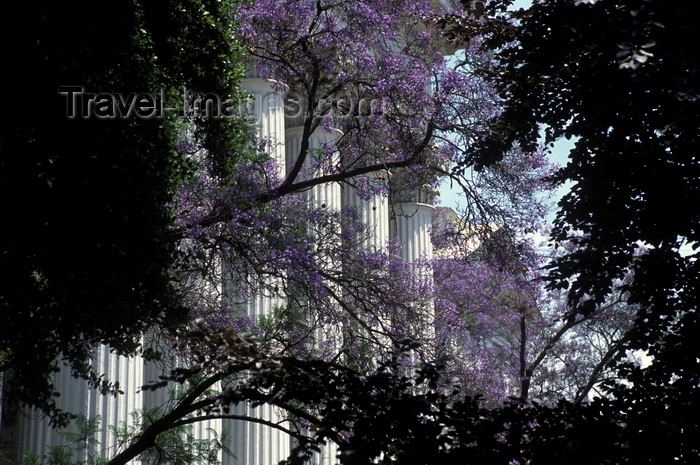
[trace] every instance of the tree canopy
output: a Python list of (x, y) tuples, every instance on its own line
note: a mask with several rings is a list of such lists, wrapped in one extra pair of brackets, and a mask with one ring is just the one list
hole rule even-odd
[[(43, 383), (17, 384), (24, 401), (51, 410), (50, 371), (59, 352), (81, 373), (91, 343), (108, 343), (123, 353), (137, 350), (144, 329), (155, 324), (170, 330), (181, 365), (151, 389), (176, 381), (187, 386), (185, 394), (111, 460), (120, 465), (149, 449), (162, 432), (208, 418), (234, 418), (232, 403), (271, 404), (289, 413), (288, 426), (273, 424), (298, 440), (288, 463), (303, 463), (327, 438), (338, 444), (342, 463), (694, 463), (698, 458), (699, 355), (691, 340), (698, 328), (698, 159), (694, 148), (698, 133), (697, 47), (688, 10), (678, 1), (543, 0), (515, 13), (504, 12), (510, 1), (464, 2), (464, 9), (435, 18), (428, 2), (256, 1), (232, 11), (212, 1), (118, 7), (112, 23), (74, 31), (63, 9), (41, 5), (17, 48), (32, 59), (25, 77), (39, 90), (31, 102), (53, 102), (47, 122), (32, 117), (33, 105), (10, 126), (1, 150), (27, 157), (2, 157), (2, 197), (35, 197), (30, 216), (22, 202), (7, 205), (16, 229), (4, 229), (2, 351), (20, 383), (39, 370)], [(66, 102), (57, 86), (84, 84), (88, 91), (124, 94), (165, 84), (225, 93), (235, 91), (239, 55), (230, 29), (236, 21), (247, 67), (296, 104), (297, 151), (280, 166), (271, 140), (254, 141), (240, 119), (199, 121), (194, 138), (170, 119), (65, 120)], [(323, 189), (349, 189), (365, 201), (430, 197), (429, 185), (445, 174), (465, 189), (469, 200), (465, 221), (482, 223), (505, 253), (472, 260), (452, 253), (475, 235), (434, 237), (451, 256), (405, 264), (395, 243), (368, 246), (369, 231), (354, 210), (329, 203)], [(542, 212), (536, 195), (544, 180), (573, 185), (561, 202), (550, 240), (559, 251), (533, 283), (527, 243), (517, 240)], [(562, 137), (576, 139), (567, 166), (551, 173), (538, 146)], [(498, 383), (511, 383), (495, 404), (483, 404), (478, 391)], [(268, 315), (250, 315), (244, 305), (258, 295), (274, 302)], [(363, 99), (380, 101), (370, 115), (349, 103)], [(585, 398), (603, 374), (610, 375), (594, 399)], [(465, 50), (451, 63), (442, 53), (453, 48)], [(629, 357), (637, 350), (649, 357), (645, 366)], [(572, 368), (565, 376), (549, 377), (557, 367)], [(532, 392), (553, 393), (545, 402), (531, 397)], [(483, 376), (494, 365), (504, 370), (493, 376)], [(436, 308), (435, 327), (424, 315)], [(434, 270), (437, 284), (423, 277)]]

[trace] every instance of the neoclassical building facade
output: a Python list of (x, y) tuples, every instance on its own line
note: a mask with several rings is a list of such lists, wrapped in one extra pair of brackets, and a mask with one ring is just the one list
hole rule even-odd
[[(167, 388), (153, 391), (143, 390), (142, 386), (156, 381), (167, 367), (136, 357), (129, 358), (113, 354), (106, 345), (94, 348), (93, 361), (96, 372), (105, 374), (105, 378), (118, 383), (123, 394), (116, 396), (104, 395), (88, 387), (87, 382), (72, 377), (68, 368), (55, 374), (55, 385), (59, 394), (58, 407), (81, 417), (100, 419), (100, 428), (94, 435), (90, 447), (76, 447), (73, 460), (86, 461), (94, 451), (104, 460), (118, 453), (121, 446), (111, 427), (133, 426), (136, 419), (133, 413), (158, 407), (166, 408), (172, 400)], [(427, 184), (394, 190), (394, 195), (357, 196), (352, 185), (334, 182), (315, 186), (304, 193), (313, 205), (339, 211), (345, 208), (352, 208), (369, 233), (365, 236), (366, 247), (384, 251), (391, 238), (401, 243), (400, 256), (407, 263), (434, 257), (431, 235), (435, 207), (433, 187)], [(260, 141), (266, 141), (268, 152), (279, 168), (280, 177), (293, 164), (300, 151), (303, 129), (298, 119), (290, 118), (285, 113), (285, 95), (256, 73), (255, 67), (249, 67), (241, 87), (252, 96), (246, 110), (257, 122), (257, 134)], [(286, 458), (294, 443), (288, 434), (260, 423), (232, 420), (215, 419), (194, 423), (192, 433), (195, 438), (220, 439), (226, 430), (226, 446), (233, 454), (220, 454), (219, 458), (224, 465), (273, 465)], [(12, 449), (20, 464), (28, 452), (40, 458), (48, 457), (51, 446), (67, 445), (70, 441), (64, 430), (55, 429), (37, 412), (25, 410), (16, 415), (11, 425), (3, 424), (3, 442)], [(270, 314), (285, 296), (261, 295), (249, 296), (244, 303), (245, 310), (252, 318)], [(278, 422), (283, 414), (267, 404), (254, 408), (244, 403), (234, 406), (235, 414)], [(319, 127), (309, 138), (311, 148), (320, 146), (335, 136)], [(334, 446), (329, 445), (314, 460), (317, 465), (329, 465), (336, 463)], [(395, 171), (384, 173), (387, 180), (391, 177), (399, 185), (405, 173)]]
[[(100, 426), (88, 448), (75, 447), (74, 460), (87, 461), (94, 452), (107, 460), (121, 449), (112, 427), (135, 425), (134, 412), (167, 406), (172, 400), (166, 388), (154, 391), (142, 390), (143, 385), (157, 381), (165, 367), (136, 357), (129, 358), (113, 354), (106, 345), (94, 348), (93, 361), (96, 371), (112, 381), (118, 382), (123, 394), (116, 396), (104, 395), (88, 387), (87, 382), (72, 377), (69, 369), (63, 369), (55, 375), (55, 386), (60, 395), (57, 402), (60, 408), (85, 418), (99, 418)], [(315, 205), (337, 210), (352, 207), (369, 233), (365, 238), (366, 246), (382, 251), (393, 237), (402, 244), (401, 252), (403, 260), (409, 263), (422, 258), (431, 258), (433, 253), (430, 235), (434, 209), (432, 188), (428, 184), (406, 192), (405, 188), (393, 197), (379, 194), (368, 199), (357, 196), (349, 184), (329, 183), (316, 186), (306, 192), (308, 201)], [(292, 439), (282, 432), (260, 423), (218, 419), (194, 423), (192, 433), (195, 438), (219, 439), (226, 430), (226, 446), (233, 454), (220, 454), (223, 465), (273, 465), (287, 457), (292, 446)], [(295, 126), (295, 119), (285, 117), (284, 96), (251, 68), (241, 85), (252, 96), (247, 112), (258, 121), (258, 136), (261, 141), (267, 141), (269, 153), (282, 171), (293, 163), (299, 152), (303, 127)], [(48, 457), (51, 446), (71, 444), (65, 430), (54, 429), (38, 412), (25, 410), (16, 415), (12, 425), (4, 424), (4, 444), (12, 449), (21, 463), (28, 452), (40, 458)], [(268, 315), (283, 296), (258, 295), (248, 298), (244, 305), (249, 316)], [(281, 414), (268, 404), (253, 408), (243, 403), (234, 407), (237, 414), (279, 421)], [(336, 463), (334, 448), (330, 444), (314, 461), (320, 465)], [(327, 142), (333, 135), (318, 128), (310, 137), (311, 148)], [(386, 177), (395, 176), (401, 177), (401, 173), (386, 173)], [(66, 431), (74, 431), (74, 425)]]

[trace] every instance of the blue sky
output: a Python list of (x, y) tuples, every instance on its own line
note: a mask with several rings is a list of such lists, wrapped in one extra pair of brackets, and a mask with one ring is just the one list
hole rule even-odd
[[(451, 207), (456, 210), (459, 210), (460, 201), (464, 204), (464, 198), (457, 186), (450, 187), (448, 182), (444, 182), (440, 188), (439, 205), (442, 206)], [(569, 153), (574, 145), (574, 141), (562, 138), (554, 144), (550, 154), (550, 160), (558, 165), (563, 166), (567, 163)], [(565, 187), (557, 191), (555, 198), (559, 198), (566, 193), (567, 188)]]

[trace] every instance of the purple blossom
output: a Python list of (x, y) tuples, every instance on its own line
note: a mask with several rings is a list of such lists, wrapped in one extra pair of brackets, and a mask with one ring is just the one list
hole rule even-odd
[[(286, 123), (302, 125), (307, 134), (326, 134), (326, 140), (288, 158), (292, 167), (278, 165), (264, 149), (270, 141), (259, 140), (222, 175), (210, 165), (208, 156), (185, 137), (179, 149), (192, 154), (197, 170), (180, 189), (172, 211), (184, 238), (180, 248), (191, 266), (176, 277), (195, 316), (213, 326), (253, 332), (268, 348), (295, 356), (337, 360), (343, 357), (361, 368), (391, 356), (392, 344), (407, 338), (424, 344), (405, 362), (406, 371), (419, 360), (447, 354), (450, 359), (444, 378), (457, 377), (469, 392), (485, 394), (487, 401), (497, 402), (515, 394), (525, 381), (566, 391), (550, 375), (566, 371), (566, 379), (580, 381), (594, 358), (590, 347), (576, 334), (549, 347), (552, 336), (563, 323), (567, 308), (561, 296), (544, 289), (536, 271), (543, 263), (529, 239), (508, 242), (514, 250), (509, 264), (472, 256), (471, 240), (458, 227), (433, 230), (432, 239), (437, 250), (448, 251), (432, 261), (429, 256), (408, 265), (401, 258), (401, 244), (395, 239), (372, 250), (366, 240), (372, 233), (353, 208), (340, 209), (310, 200), (315, 190), (344, 183), (363, 201), (392, 200), (398, 172), (406, 173), (413, 187), (437, 184), (437, 176), (468, 155), (472, 138), (500, 113), (493, 88), (476, 72), (480, 62), (489, 61), (475, 40), (453, 60), (445, 59), (440, 31), (424, 30), (432, 2), (400, 0), (337, 2), (301, 0), (258, 0), (240, 5), (235, 20), (255, 71), (280, 91), (299, 93), (304, 101), (300, 118)], [(543, 151), (527, 153), (516, 147), (500, 162), (460, 176), (469, 204), (477, 206), (466, 219), (472, 224), (483, 224), (488, 236), (500, 231), (540, 230), (547, 207), (547, 178), (554, 172)], [(540, 364), (532, 375), (522, 376), (522, 356), (529, 362), (539, 353), (561, 362)], [(249, 303), (259, 297), (268, 307), (263, 311)], [(609, 317), (624, 321), (624, 313), (612, 308)]]

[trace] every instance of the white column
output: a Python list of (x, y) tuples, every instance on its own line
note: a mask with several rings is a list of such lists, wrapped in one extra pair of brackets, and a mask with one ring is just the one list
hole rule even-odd
[[(154, 391), (148, 390), (143, 391), (143, 407), (146, 412), (150, 412), (154, 409), (158, 409), (158, 415), (162, 415), (171, 410), (177, 401), (178, 394), (184, 390), (183, 386), (172, 381), (165, 386)], [(168, 355), (168, 347), (161, 347), (164, 352), (162, 361), (147, 361), (144, 365), (144, 384), (150, 384), (160, 381), (159, 375), (168, 374), (175, 368), (186, 366), (181, 358)], [(220, 440), (223, 429), (223, 422), (220, 418), (195, 422), (191, 426), (191, 435), (196, 440)], [(211, 388), (216, 391), (220, 391), (220, 385), (218, 384)], [(218, 460), (222, 460), (222, 451), (218, 452)], [(183, 435), (183, 440), (188, 440), (187, 436)]]
[[(143, 409), (147, 412), (157, 408), (161, 413), (169, 408), (169, 402), (171, 398), (170, 392), (177, 388), (173, 382), (168, 382), (167, 385), (155, 390), (144, 390), (142, 395), (143, 405)], [(174, 361), (144, 361), (144, 384), (154, 384), (161, 381), (160, 376), (169, 374), (172, 368), (175, 368), (176, 365)]]
[(402, 257), (406, 262), (411, 263), (423, 258), (428, 260), (433, 258), (433, 250), (431, 238), (432, 220), (435, 209), (433, 205), (435, 193), (430, 184), (417, 185), (411, 178), (410, 174), (404, 170), (398, 170), (392, 178), (391, 215), (391, 237), (397, 237), (403, 246)]
[[(241, 87), (253, 97), (246, 106), (247, 115), (256, 120), (258, 140), (277, 165), (277, 176), (283, 177), (285, 169), (285, 131), (284, 94), (274, 89), (270, 82), (260, 78), (254, 67), (249, 66), (246, 73), (248, 77), (242, 80)], [(221, 427), (228, 435), (227, 446), (235, 456), (223, 455), (223, 465), (260, 465), (275, 464), (288, 457), (290, 446), (290, 439), (287, 434), (270, 427), (251, 422), (232, 420), (223, 420)], [(262, 283), (264, 289), (254, 295), (250, 295), (243, 306), (249, 315), (255, 317), (272, 314), (275, 306), (283, 304), (282, 296), (271, 291), (276, 288), (275, 278), (268, 278), (268, 282)], [(247, 404), (238, 404), (231, 407), (231, 413), (277, 422), (282, 420), (282, 416), (270, 406), (266, 405), (253, 409)], [(255, 279), (253, 276), (241, 279)], [(235, 294), (230, 297), (236, 299)]]
[[(327, 209), (328, 211), (339, 212), (343, 206), (343, 194), (340, 184), (335, 182), (316, 185), (305, 193), (311, 209)], [(286, 151), (287, 169), (291, 168), (299, 157), (303, 135), (303, 127), (299, 126), (286, 129)], [(335, 144), (336, 139), (340, 136), (340, 132), (325, 132), (320, 126), (309, 137), (309, 151)], [(337, 463), (337, 444), (330, 442), (321, 448), (321, 452), (313, 455), (310, 461), (311, 465), (333, 465)], [(343, 328), (327, 325), (319, 325), (316, 332), (317, 341), (328, 341), (330, 337), (338, 342), (342, 337)], [(302, 179), (307, 179), (325, 174), (323, 169), (314, 168), (312, 155), (307, 153), (301, 175)], [(319, 264), (332, 272), (340, 272), (340, 264), (336, 261), (336, 257), (321, 253), (326, 261)], [(336, 152), (331, 157), (330, 164), (338, 163), (340, 154)], [(332, 225), (338, 238), (340, 230), (340, 223)], [(318, 246), (325, 248), (332, 249), (336, 244), (325, 243)], [(323, 241), (330, 241), (330, 237), (325, 237)]]
[[(249, 297), (245, 303), (248, 315), (257, 318), (260, 316), (267, 316), (272, 315), (276, 307), (284, 305), (284, 299), (281, 294), (273, 291), (273, 289), (282, 289), (282, 284), (280, 278), (268, 276), (266, 277), (262, 287), (256, 294)], [(263, 279), (253, 277), (249, 279)]]
[[(288, 457), (290, 450), (290, 436), (283, 432), (268, 426), (248, 421), (226, 419), (221, 421), (217, 431), (226, 434), (226, 446), (234, 456), (225, 453), (222, 458), (223, 465), (273, 465)], [(280, 278), (274, 277), (261, 278), (255, 277), (242, 277), (242, 283), (247, 279), (266, 279), (262, 286), (254, 286), (259, 290), (254, 294), (249, 296), (241, 305), (248, 315), (257, 318), (263, 315), (267, 316), (272, 314), (276, 306), (284, 305), (284, 299), (282, 295), (274, 291), (276, 282), (280, 282), (279, 286), (280, 290), (282, 286)], [(269, 405), (263, 405), (253, 409), (248, 403), (241, 403), (230, 406), (230, 413), (277, 423), (283, 421), (284, 415)], [(231, 298), (235, 299), (235, 286), (231, 286)], [(231, 276), (227, 279), (236, 279)]]
[[(422, 264), (421, 260), (431, 260), (433, 256), (433, 247), (431, 237), (432, 219), (435, 208), (432, 204), (434, 199), (434, 192), (429, 184), (418, 186), (411, 184), (410, 179), (405, 172), (401, 172), (393, 179), (394, 185), (392, 204), (391, 232), (393, 237), (397, 237), (402, 245), (401, 255), (404, 261), (413, 265), (413, 272), (418, 283), (428, 286), (432, 285), (432, 270), (429, 265)], [(416, 307), (423, 313), (419, 316), (415, 335), (425, 342), (434, 340), (434, 307), (431, 302), (419, 302)], [(424, 349), (431, 349), (428, 345)]]
[[(77, 432), (74, 425), (60, 429), (51, 427), (48, 420), (37, 410), (24, 408), (18, 415), (17, 422), (17, 450), (20, 460), (25, 453), (29, 452), (38, 456), (40, 460), (44, 461), (49, 451), (49, 445), (59, 446), (68, 444), (62, 432)], [(87, 383), (83, 380), (73, 378), (68, 367), (61, 363), (60, 370), (53, 377), (54, 389), (61, 394), (57, 401), (57, 407), (71, 413), (87, 415)], [(73, 460), (83, 460), (85, 455), (83, 450), (73, 456)]]
[[(344, 238), (350, 242), (349, 246), (359, 252), (368, 252), (372, 254), (386, 254), (388, 250), (388, 243), (390, 236), (390, 204), (388, 196), (380, 192), (386, 192), (390, 174), (386, 170), (362, 176), (365, 179), (351, 179), (350, 183), (360, 183), (371, 188), (376, 188), (378, 192), (370, 197), (357, 195), (355, 187), (349, 184), (343, 184), (343, 208), (349, 208), (354, 213), (352, 217), (346, 220), (343, 227), (351, 229), (345, 232)], [(358, 310), (357, 316), (363, 319), (363, 323), (374, 327), (377, 331), (372, 334), (358, 322), (345, 328), (346, 336), (346, 341), (352, 342), (359, 339), (374, 340), (379, 346), (389, 349), (392, 345), (390, 338), (380, 333), (392, 327), (388, 316), (378, 314), (370, 315)], [(355, 231), (354, 222), (360, 222), (364, 227), (362, 235), (351, 234)], [(374, 356), (379, 355), (380, 351), (376, 350)], [(373, 309), (365, 309), (372, 313)]]
[(121, 357), (112, 352), (108, 346), (100, 345), (93, 351), (93, 362), (97, 373), (105, 373), (106, 379), (120, 383), (118, 388), (125, 393), (117, 396), (104, 395), (94, 389), (89, 390), (89, 399), (87, 407), (87, 417), (100, 417), (101, 431), (96, 435), (102, 457), (107, 459), (118, 453), (118, 445), (112, 426), (121, 427), (134, 425), (135, 420), (132, 413), (141, 411), (143, 405), (141, 387), (143, 383), (143, 359), (139, 357)]
[(249, 93), (252, 98), (245, 106), (247, 116), (254, 119), (257, 126), (257, 133), (259, 141), (263, 143), (265, 150), (275, 162), (279, 169), (277, 176), (283, 175), (285, 159), (285, 126), (284, 103), (284, 94), (273, 89), (270, 82), (259, 78), (244, 78), (241, 83), (241, 88)]
[(62, 430), (52, 427), (38, 412), (26, 409), (18, 417), (18, 452), (20, 457), (27, 451), (34, 453), (43, 461), (48, 453), (50, 445), (59, 446), (66, 445), (71, 449), (75, 449), (74, 460), (84, 461), (89, 453), (108, 459), (117, 453), (117, 442), (111, 426), (133, 425), (132, 412), (140, 410), (142, 406), (140, 388), (143, 383), (143, 360), (139, 357), (123, 357), (110, 352), (108, 346), (99, 346), (93, 350), (93, 365), (96, 372), (105, 374), (105, 378), (112, 382), (119, 382), (119, 389), (125, 393), (114, 396), (101, 394), (98, 390), (88, 387), (87, 381), (72, 377), (69, 368), (64, 365), (54, 377), (55, 389), (61, 394), (57, 401), (57, 406), (62, 410), (91, 419), (100, 416), (100, 430), (94, 437), (95, 442), (86, 450), (71, 442), (64, 433), (74, 433), (78, 431), (74, 424)]
[[(331, 154), (323, 154), (331, 160), (324, 160), (321, 167), (315, 166), (313, 151), (320, 150), (324, 147), (326, 151), (333, 149), (340, 132), (326, 132), (319, 126), (309, 137), (309, 146), (300, 177), (304, 179), (312, 179), (327, 174), (326, 168), (339, 162), (339, 155), (337, 151)], [(323, 226), (322, 237), (316, 242), (317, 252), (317, 264), (331, 274), (337, 274), (341, 271), (336, 250), (339, 245), (340, 231), (341, 226), (339, 222)], [(314, 210), (325, 210), (329, 212), (340, 212), (342, 205), (342, 196), (340, 184), (336, 182), (328, 182), (313, 186), (305, 192), (309, 207)], [(303, 127), (299, 126), (287, 129), (286, 138), (286, 158), (288, 167), (293, 166), (300, 154), (303, 135)], [(316, 335), (317, 341), (340, 340), (342, 329), (334, 326), (336, 325), (318, 325)]]
[(435, 208), (431, 205), (420, 203), (400, 203), (392, 206), (393, 213), (392, 224), (392, 236), (397, 237), (403, 246), (401, 253), (403, 259), (410, 264), (420, 259), (431, 259), (433, 256), (433, 248), (430, 234), (432, 226), (432, 218)]
[[(335, 182), (316, 185), (307, 191), (307, 197), (312, 208), (326, 208), (338, 212), (341, 208), (342, 200), (340, 184)], [(286, 160), (287, 168), (291, 168), (299, 157), (303, 135), (303, 127), (299, 126), (286, 129)], [(324, 146), (332, 146), (340, 135), (340, 132), (326, 132), (319, 126), (309, 137), (309, 153)], [(307, 152), (301, 175), (302, 179), (307, 179), (325, 174), (322, 169), (313, 169), (313, 156)], [(335, 153), (329, 161), (333, 164), (338, 162), (339, 154)]]
[[(228, 431), (229, 439), (229, 446), (235, 456), (224, 456), (223, 465), (275, 465), (289, 456), (290, 448), (290, 436), (285, 433), (266, 425), (247, 421), (227, 420), (224, 426)], [(283, 412), (280, 412), (275, 408), (267, 404), (252, 408), (248, 403), (233, 405), (232, 412), (238, 415), (243, 415), (254, 418), (258, 418), (278, 423), (283, 419)], [(287, 423), (283, 422), (282, 427), (288, 427)]]
[[(390, 229), (389, 220), (390, 214), (389, 201), (386, 195), (376, 194), (367, 199), (356, 196), (355, 188), (348, 184), (342, 185), (342, 204), (343, 208), (352, 208), (355, 214), (354, 221), (357, 221), (365, 226), (365, 235), (358, 246), (365, 250), (385, 252), (390, 235)], [(363, 182), (380, 184), (388, 183), (388, 173), (384, 171), (381, 172), (369, 174)]]

